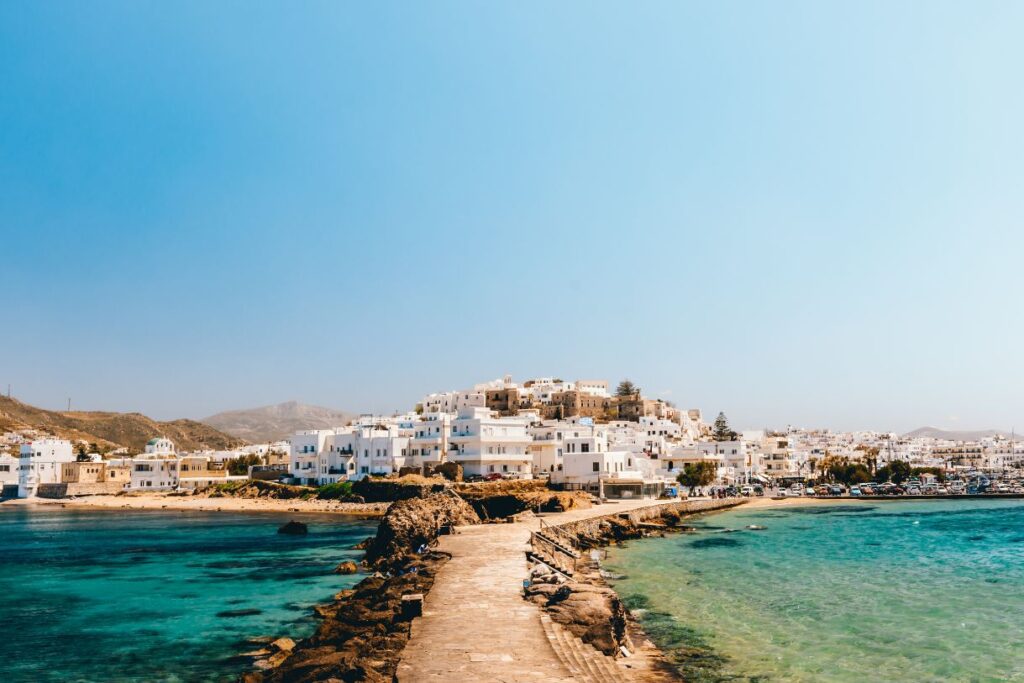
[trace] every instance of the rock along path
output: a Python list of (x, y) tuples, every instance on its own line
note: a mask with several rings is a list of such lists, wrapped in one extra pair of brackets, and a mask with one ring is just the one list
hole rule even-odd
[[(413, 622), (410, 638), (397, 671), (398, 683), (457, 682), (538, 682), (565, 683), (575, 679), (553, 650), (541, 622), (541, 608), (521, 598), (522, 582), (527, 575), (526, 551), (532, 531), (539, 528), (539, 519), (527, 522), (458, 527), (457, 533), (440, 538), (439, 549), (452, 554), (452, 560), (443, 567), (425, 600), (423, 616)], [(543, 515), (546, 523), (559, 524), (628, 511), (658, 503), (651, 500), (636, 500), (600, 505), (593, 508)]]

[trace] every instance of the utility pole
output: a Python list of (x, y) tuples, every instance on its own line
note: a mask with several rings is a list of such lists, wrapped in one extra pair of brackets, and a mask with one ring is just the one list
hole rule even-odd
[(71, 400), (70, 396), (67, 400), (67, 412), (70, 412), (71, 408)]

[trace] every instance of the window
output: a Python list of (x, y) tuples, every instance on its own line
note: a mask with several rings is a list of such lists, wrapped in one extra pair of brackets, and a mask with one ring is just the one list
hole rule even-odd
[(592, 463), (593, 469), (594, 472), (598, 472), (600, 471), (600, 467), (599, 463), (595, 461), (595, 462)]

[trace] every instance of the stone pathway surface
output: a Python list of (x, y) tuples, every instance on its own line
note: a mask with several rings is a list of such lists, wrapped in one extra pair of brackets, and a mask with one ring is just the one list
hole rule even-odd
[[(440, 538), (439, 549), (452, 554), (452, 560), (443, 567), (425, 600), (423, 616), (413, 621), (411, 635), (397, 670), (398, 683), (566, 682), (577, 680), (555, 653), (541, 622), (541, 608), (521, 598), (522, 582), (527, 575), (526, 551), (531, 532), (540, 526), (539, 518), (528, 522), (458, 527), (457, 533)], [(628, 511), (658, 503), (651, 500), (625, 501), (543, 516), (545, 523), (558, 524)]]

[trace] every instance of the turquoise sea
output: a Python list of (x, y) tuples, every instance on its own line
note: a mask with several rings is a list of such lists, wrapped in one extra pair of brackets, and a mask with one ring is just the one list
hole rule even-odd
[[(640, 540), (612, 551), (604, 567), (620, 577), (611, 581), (630, 608), (637, 610), (649, 635), (669, 652), (689, 681), (914, 681), (1024, 681), (1024, 501), (968, 500), (872, 502), (727, 512), (697, 518), (698, 533)], [(749, 530), (748, 525), (764, 526), (765, 530)]]
[[(375, 531), (376, 523), (332, 516), (148, 511), (93, 511), (13, 508), (0, 508), (0, 680), (6, 683), (57, 681), (232, 681), (249, 666), (236, 655), (255, 648), (246, 642), (248, 638), (285, 635), (305, 636), (315, 627), (311, 606), (329, 600), (334, 593), (357, 582), (363, 577), (335, 575), (332, 570), (342, 561), (363, 556), (350, 547)], [(278, 535), (276, 529), (290, 518), (306, 522), (311, 532), (306, 536)]]

